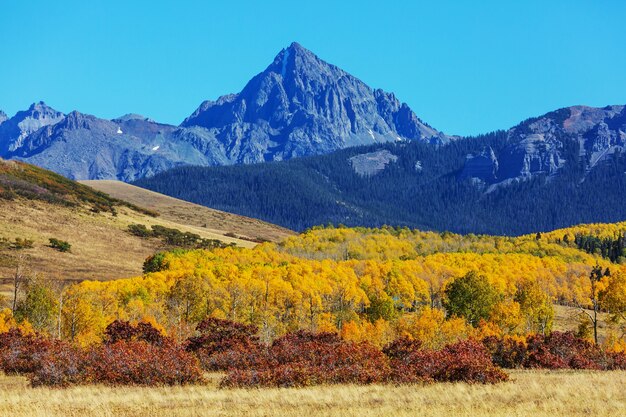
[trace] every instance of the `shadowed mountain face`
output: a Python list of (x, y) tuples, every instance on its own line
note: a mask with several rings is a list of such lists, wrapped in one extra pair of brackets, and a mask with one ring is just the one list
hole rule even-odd
[(446, 143), (451, 139), (422, 122), (407, 105), (399, 102), (394, 95), (373, 89), (344, 71), (325, 62), (295, 42), (289, 48), (282, 50), (267, 69), (253, 78), (240, 93), (222, 97), (215, 101), (206, 101), (178, 127), (161, 124), (137, 115), (128, 115), (110, 121), (76, 112), (65, 115), (40, 102), (8, 119), (0, 113), (0, 157), (18, 159), (42, 166), (74, 179), (116, 179), (130, 181), (181, 165), (227, 165), (289, 159), (295, 157), (322, 154), (348, 147), (394, 141), (415, 140), (431, 143)]

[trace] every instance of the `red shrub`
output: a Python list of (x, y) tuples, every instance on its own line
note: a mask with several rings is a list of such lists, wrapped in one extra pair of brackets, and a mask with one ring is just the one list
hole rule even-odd
[(105, 334), (103, 342), (107, 344), (112, 344), (118, 341), (144, 341), (153, 345), (162, 346), (165, 342), (165, 338), (159, 330), (153, 327), (150, 323), (144, 322), (139, 322), (135, 327), (127, 321), (116, 320), (108, 325), (105, 330)]
[(317, 384), (356, 383), (365, 384), (387, 381), (389, 375), (388, 361), (381, 351), (368, 343), (356, 343), (343, 341), (336, 334), (326, 333), (316, 334), (300, 331), (295, 333), (288, 334), (278, 339), (269, 347), (264, 361), (258, 361), (262, 365), (250, 370), (232, 370), (222, 382), (222, 386), (303, 386)]
[(88, 351), (86, 355), (86, 376), (87, 382), (111, 384), (116, 385), (181, 385), (202, 381), (202, 372), (195, 357), (176, 345), (155, 346), (143, 341), (119, 341), (111, 344), (103, 344)]
[(626, 370), (626, 352), (611, 352), (608, 354), (609, 358), (609, 365), (608, 370)]
[(0, 369), (6, 373), (11, 373), (26, 374), (31, 373), (39, 367), (42, 359), (54, 344), (54, 340), (38, 335), (25, 335), (18, 329), (12, 329), (7, 332), (0, 334)]
[(622, 354), (606, 352), (600, 347), (587, 340), (576, 337), (573, 332), (554, 332), (547, 336), (539, 335), (529, 335), (526, 339), (526, 344), (507, 338), (488, 337), (483, 340), (483, 345), (489, 350), (493, 360), (497, 365), (508, 368), (578, 369), (601, 370), (626, 369), (626, 355)]
[(387, 345), (383, 349), (383, 353), (391, 359), (405, 359), (409, 357), (412, 353), (419, 351), (422, 347), (421, 341), (415, 339), (411, 339), (404, 337), (395, 340)]
[(87, 379), (86, 358), (83, 350), (73, 347), (69, 344), (56, 341), (59, 343), (54, 343), (42, 358), (36, 369), (35, 368), (30, 376), (31, 385), (36, 386), (44, 385), (51, 386), (66, 387), (73, 384), (84, 383)]
[(521, 341), (515, 340), (509, 337), (500, 338), (495, 336), (490, 336), (483, 339), (483, 344), (491, 355), (493, 363), (503, 368), (518, 368), (522, 367), (526, 359), (527, 353), (527, 346)]
[(473, 340), (465, 340), (446, 346), (441, 352), (440, 361), (440, 368), (437, 373), (433, 376), (436, 381), (454, 382), (459, 381), (473, 383), (495, 383), (505, 381), (509, 378), (501, 369), (493, 364), (491, 357), (483, 345), (477, 341)]
[(571, 332), (554, 332), (547, 336), (537, 335), (531, 335), (527, 337), (527, 354), (523, 364), (524, 367), (529, 368), (566, 369), (607, 369), (609, 364), (608, 356), (602, 349), (591, 342), (577, 337)]
[[(69, 343), (37, 335), (24, 335), (16, 329), (0, 335), (0, 369), (5, 372), (27, 374), (33, 385), (64, 386), (80, 383), (91, 383), (147, 385), (171, 385), (192, 383), (202, 381), (202, 372), (195, 357), (160, 334), (156, 338), (151, 326), (131, 326), (119, 322), (107, 329), (107, 342), (86, 350), (70, 345)], [(112, 342), (113, 337), (118, 341)]]
[(389, 357), (392, 371), (392, 380), (398, 383), (430, 382), (434, 381), (445, 382), (461, 381), (471, 383), (494, 383), (507, 380), (507, 376), (501, 369), (494, 365), (488, 352), (480, 343), (472, 340), (467, 340), (448, 345), (439, 351), (427, 350), (420, 350), (420, 344), (405, 339), (394, 342), (383, 349)]
[(199, 336), (188, 338), (186, 345), (186, 350), (195, 353), (199, 360), (203, 369), (211, 371), (256, 368), (264, 366), (266, 360), (265, 347), (260, 344), (256, 334), (258, 330), (255, 326), (246, 325), (230, 321), (213, 318), (207, 318), (197, 326)]

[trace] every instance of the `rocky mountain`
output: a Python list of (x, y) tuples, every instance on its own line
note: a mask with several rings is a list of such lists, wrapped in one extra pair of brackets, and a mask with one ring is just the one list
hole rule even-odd
[(508, 131), (506, 141), (508, 145), (495, 152), (493, 148), (486, 148), (475, 154), (468, 154), (461, 176), (478, 180), (490, 185), (491, 191), (496, 186), (508, 184), (512, 181), (529, 179), (537, 175), (557, 176), (566, 164), (579, 164), (587, 172), (602, 163), (611, 160), (617, 152), (623, 152), (626, 144), (626, 107), (620, 105), (601, 108), (578, 106), (564, 108), (524, 122)]
[(245, 163), (281, 160), (302, 156), (320, 154), (347, 147), (392, 141), (417, 140), (435, 143), (446, 143), (449, 138), (421, 121), (406, 104), (402, 103), (392, 94), (373, 89), (341, 69), (324, 61), (297, 43), (293, 43), (290, 47), (281, 51), (267, 69), (253, 78), (240, 93), (221, 97), (216, 101), (206, 101), (180, 126), (204, 128), (203, 135), (215, 137), (224, 147), (227, 159), (234, 163)]
[(622, 221), (626, 219), (626, 154), (625, 150), (626, 112), (624, 105), (595, 108), (577, 106), (558, 110), (523, 122), (511, 129), (454, 141), (435, 147), (423, 141), (405, 141), (350, 148), (319, 156), (295, 159), (276, 163), (203, 168), (199, 167), (181, 167), (138, 181), (138, 185), (166, 194), (215, 208), (266, 220), (297, 230), (329, 222), (357, 226), (404, 225), (421, 229), (446, 230), (464, 233), (521, 234), (585, 223)]
[(296, 42), (279, 53), (266, 70), (254, 77), (240, 93), (221, 97), (215, 101), (206, 101), (178, 127), (161, 124), (138, 115), (128, 115), (112, 120), (106, 120), (74, 111), (66, 115), (40, 102), (0, 124), (0, 157), (18, 159), (42, 166), (74, 179), (116, 179), (131, 181), (180, 165), (201, 165), (206, 166), (261, 162), (328, 153), (346, 147), (396, 141), (414, 140), (438, 144), (447, 143), (451, 138), (422, 122), (406, 104), (402, 103), (392, 94), (373, 89), (339, 68), (324, 61)]
[(172, 133), (177, 127), (157, 123), (145, 118), (134, 115), (112, 120), (106, 120), (74, 111), (66, 115), (51, 108), (44, 103), (33, 104), (27, 112), (20, 112), (0, 126), (1, 157), (25, 161), (54, 171), (72, 179), (108, 179), (113, 178), (129, 181), (184, 164), (199, 164), (206, 165), (207, 158), (189, 143), (182, 143), (172, 139)]
[(8, 118), (8, 117), (5, 112), (4, 112), (0, 110), (0, 125), (5, 122)]

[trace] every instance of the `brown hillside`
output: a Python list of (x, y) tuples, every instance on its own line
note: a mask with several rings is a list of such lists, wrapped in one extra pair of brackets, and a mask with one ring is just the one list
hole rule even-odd
[(287, 229), (255, 219), (212, 209), (199, 205), (191, 203), (118, 181), (110, 180), (93, 180), (80, 182), (116, 198), (160, 213), (162, 218), (178, 223), (191, 225), (204, 228), (216, 234), (221, 235), (228, 233), (254, 240), (278, 241), (295, 233)]

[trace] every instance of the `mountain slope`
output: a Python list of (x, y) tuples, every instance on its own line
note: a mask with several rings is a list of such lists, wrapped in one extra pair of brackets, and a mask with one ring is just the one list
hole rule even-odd
[(337, 67), (327, 63), (297, 43), (293, 43), (290, 47), (281, 51), (267, 69), (253, 78), (239, 94), (225, 96), (215, 101), (206, 101), (180, 125), (184, 127), (198, 126), (204, 128), (224, 145), (228, 159), (236, 163), (246, 163), (288, 159), (294, 157), (326, 153), (345, 147), (408, 139), (439, 143), (450, 139), (419, 120), (406, 104), (400, 103), (394, 95), (370, 88), (361, 81)]
[(509, 130), (456, 141), (436, 148), (418, 141), (393, 143), (341, 150), (331, 154), (288, 161), (244, 166), (203, 168), (199, 167), (182, 167), (136, 182), (140, 186), (207, 206), (258, 218), (298, 230), (328, 222), (357, 226), (402, 225), (432, 230), (514, 235), (554, 229), (580, 223), (614, 222), (626, 219), (626, 207), (623, 203), (626, 190), (626, 155), (624, 151), (624, 106), (600, 109), (574, 107), (564, 109), (524, 122)]
[(118, 181), (108, 180), (88, 180), (81, 183), (119, 199), (159, 213), (161, 219), (196, 227), (201, 227), (214, 234), (224, 236), (225, 233), (237, 236), (248, 241), (279, 241), (295, 233), (291, 231), (253, 218), (249, 218), (211, 209), (203, 206), (191, 203)]
[[(141, 224), (149, 227), (156, 225), (196, 234), (205, 239), (215, 239), (245, 247), (252, 247), (257, 243), (236, 237), (249, 230), (250, 237), (277, 240), (291, 233), (279, 227), (226, 213), (212, 211), (212, 218), (199, 210), (187, 210), (185, 217), (168, 215), (158, 216), (156, 212), (110, 196), (85, 185), (74, 182), (54, 173), (21, 162), (0, 160), (0, 291), (14, 273), (17, 260), (21, 255), (25, 256), (25, 264), (34, 272), (42, 272), (50, 278), (71, 280), (120, 278), (140, 274), (145, 258), (160, 250), (172, 248), (159, 239), (147, 239), (136, 236), (127, 231), (130, 224)], [(61, 253), (48, 246), (50, 237), (65, 241), (72, 245), (71, 252)], [(18, 249), (14, 243), (16, 238), (32, 240), (32, 248)]]
[(296, 42), (280, 52), (268, 67), (249, 82), (240, 93), (221, 97), (215, 101), (206, 101), (178, 127), (158, 123), (136, 115), (128, 115), (110, 121), (75, 111), (65, 115), (40, 102), (2, 122), (7, 116), (0, 116), (0, 157), (25, 161), (50, 169), (71, 179), (114, 179), (129, 181), (150, 176), (173, 167), (184, 165), (214, 166), (288, 159), (301, 156), (322, 154), (347, 147), (392, 141), (415, 140), (433, 143), (444, 143), (452, 139), (421, 121), (406, 104), (400, 103), (394, 95), (373, 89), (344, 71), (322, 60)]
[(567, 162), (571, 165), (578, 164), (584, 171), (589, 172), (598, 165), (609, 160), (618, 152), (623, 152), (626, 141), (626, 106), (609, 106), (602, 108), (596, 108), (584, 106), (574, 106), (554, 111), (540, 117), (530, 119), (509, 130), (508, 135), (509, 145), (496, 152), (491, 148), (486, 148), (477, 154), (469, 155), (464, 168), (463, 176), (481, 180), (490, 185), (506, 184), (512, 180), (528, 179), (537, 174), (544, 174), (552, 177), (558, 175)]
[(128, 181), (153, 174), (179, 165), (190, 164), (208, 165), (211, 160), (192, 145), (184, 141), (179, 141), (171, 135), (177, 129), (173, 126), (160, 124), (140, 116), (129, 115), (113, 120), (106, 120), (74, 111), (66, 115), (51, 108), (41, 101), (31, 106), (28, 112), (20, 112), (0, 126), (0, 155), (6, 158), (21, 160), (52, 170), (72, 179), (103, 178), (117, 178)]

